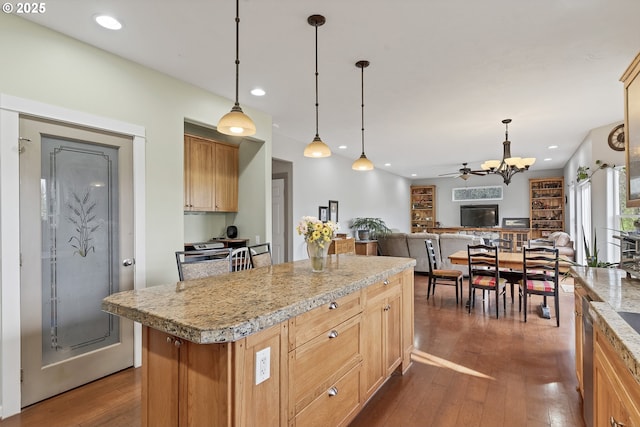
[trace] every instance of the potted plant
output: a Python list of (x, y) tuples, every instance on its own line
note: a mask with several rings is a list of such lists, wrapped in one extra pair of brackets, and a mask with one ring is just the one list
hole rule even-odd
[(382, 219), (378, 218), (362, 217), (357, 217), (352, 220), (351, 228), (357, 231), (359, 240), (374, 240), (379, 237), (383, 237), (391, 232), (391, 231)]

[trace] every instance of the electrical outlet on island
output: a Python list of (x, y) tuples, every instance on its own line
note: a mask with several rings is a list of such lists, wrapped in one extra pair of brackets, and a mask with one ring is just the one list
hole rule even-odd
[(264, 349), (256, 352), (255, 361), (255, 384), (257, 385), (265, 381), (270, 378), (270, 346)]

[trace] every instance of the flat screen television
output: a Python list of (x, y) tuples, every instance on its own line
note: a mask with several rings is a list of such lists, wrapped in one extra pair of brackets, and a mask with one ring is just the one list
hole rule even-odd
[(491, 205), (460, 205), (460, 223), (462, 227), (493, 227), (499, 225), (499, 205), (495, 204)]

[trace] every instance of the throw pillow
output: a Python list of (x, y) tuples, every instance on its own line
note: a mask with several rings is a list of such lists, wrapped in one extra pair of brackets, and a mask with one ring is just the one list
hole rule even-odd
[(555, 242), (556, 247), (563, 247), (567, 246), (570, 242), (570, 237), (567, 233), (563, 232), (553, 232), (549, 237), (549, 239), (556, 241)]

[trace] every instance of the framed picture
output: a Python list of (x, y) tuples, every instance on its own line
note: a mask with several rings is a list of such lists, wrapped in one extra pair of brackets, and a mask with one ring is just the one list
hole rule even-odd
[(328, 205), (329, 203), (329, 215), (328, 220), (332, 221), (335, 223), (339, 222), (338, 221), (338, 201), (333, 200), (329, 200)]
[(320, 221), (325, 222), (329, 221), (328, 220), (328, 207), (326, 206), (320, 206), (319, 209), (318, 217)]
[(627, 186), (627, 207), (640, 207), (640, 53), (634, 60), (621, 79), (625, 87), (625, 126), (624, 126), (626, 149), (625, 148), (626, 164)]
[(462, 202), (484, 200), (503, 200), (503, 186), (486, 186), (484, 187), (472, 187), (456, 188), (452, 189), (452, 202)]

